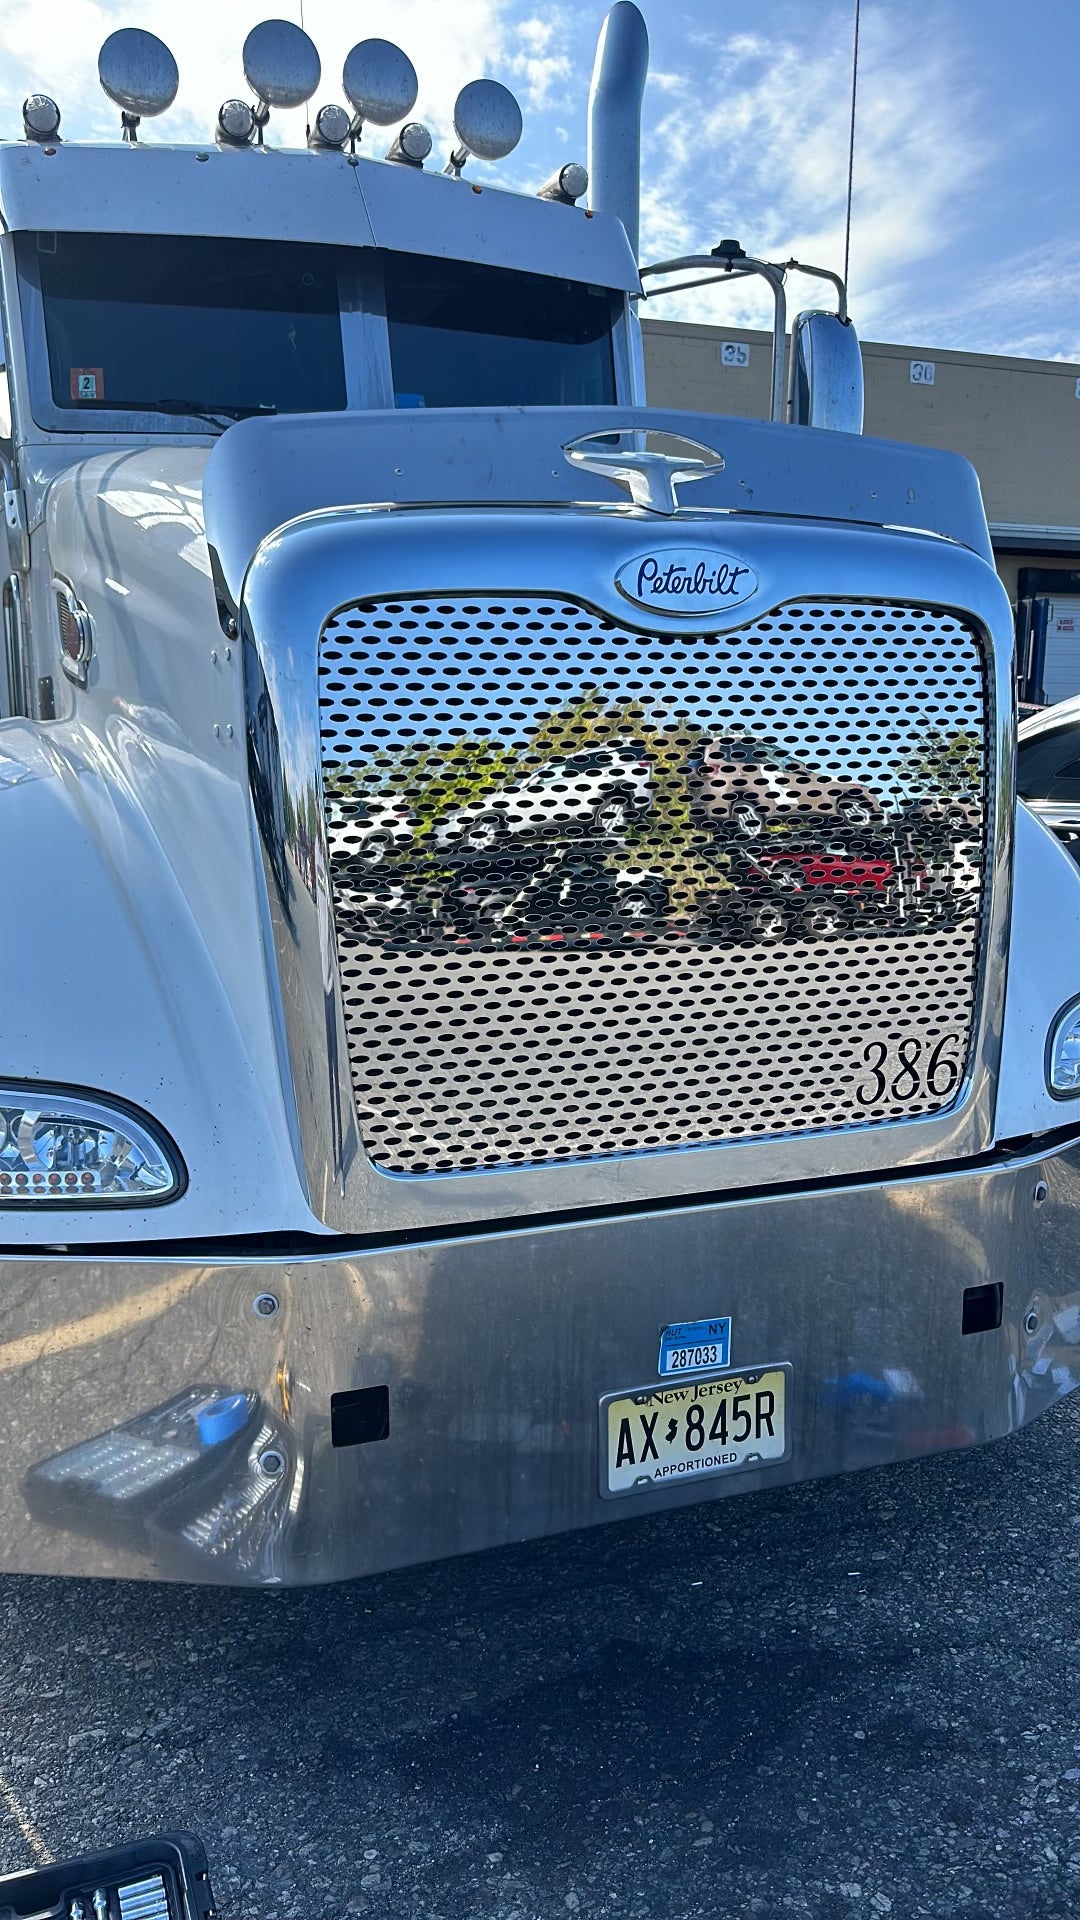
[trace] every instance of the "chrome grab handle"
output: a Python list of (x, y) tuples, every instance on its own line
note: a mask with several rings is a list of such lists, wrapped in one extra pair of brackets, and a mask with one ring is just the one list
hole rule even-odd
[[(724, 456), (716, 450), (697, 441), (685, 440), (682, 445), (703, 457), (697, 458), (649, 451), (637, 444), (645, 437), (640, 431), (615, 428), (589, 434), (564, 444), (563, 453), (569, 463), (600, 475), (624, 487), (636, 505), (648, 511), (671, 516), (679, 509), (676, 489), (679, 484), (701, 480), (721, 472), (725, 465)], [(617, 437), (631, 441), (626, 448), (600, 444)]]

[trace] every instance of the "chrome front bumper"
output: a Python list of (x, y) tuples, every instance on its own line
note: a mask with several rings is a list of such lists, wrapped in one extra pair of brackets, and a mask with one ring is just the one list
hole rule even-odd
[[(992, 1439), (1019, 1427), (1080, 1383), (1080, 1150), (936, 1177), (610, 1215), (294, 1257), (6, 1257), (0, 1264), (4, 1308), (0, 1346), (0, 1562), (5, 1570), (191, 1579), (251, 1585), (326, 1581)], [(597, 1407), (602, 1395), (653, 1383), (662, 1324), (730, 1314), (733, 1366), (792, 1362), (792, 1454), (788, 1463), (610, 1501), (599, 1496)], [(248, 1398), (233, 1409), (243, 1430), (153, 1483), (139, 1421), (196, 1386)], [(331, 1395), (386, 1387), (390, 1435), (364, 1444), (332, 1445)], [(1002, 1282), (1001, 1328), (963, 1334), (964, 1290)], [(358, 1432), (379, 1430), (376, 1393), (361, 1403)], [(56, 1457), (99, 1436), (103, 1444), (56, 1466)], [(107, 1457), (112, 1498), (90, 1484)]]

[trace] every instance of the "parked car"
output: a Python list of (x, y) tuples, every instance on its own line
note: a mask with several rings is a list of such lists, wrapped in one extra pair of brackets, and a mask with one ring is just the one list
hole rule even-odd
[(391, 794), (368, 796), (350, 794), (330, 797), (327, 804), (327, 819), (331, 853), (336, 861), (354, 859), (366, 867), (378, 867), (390, 854), (403, 852), (412, 846), (417, 819), (403, 795)]
[(977, 910), (983, 858), (982, 829), (978, 803), (971, 795), (961, 792), (953, 795), (920, 799), (906, 805), (897, 816), (893, 832), (904, 875), (905, 919), (913, 924), (940, 925), (970, 917)]
[(865, 921), (867, 917), (885, 919), (899, 916), (902, 887), (901, 870), (894, 851), (887, 843), (855, 849), (846, 844), (812, 847), (783, 844), (755, 848), (755, 860), (776, 881), (791, 875), (803, 896), (801, 926), (809, 933), (828, 934)]
[(843, 821), (852, 827), (872, 827), (885, 819), (882, 802), (870, 789), (858, 782), (827, 776), (798, 762), (792, 755), (742, 736), (724, 735), (709, 742), (691, 764), (688, 776), (694, 803), (714, 824), (729, 826), (745, 838), (756, 838), (772, 823)]
[(981, 796), (962, 790), (953, 794), (918, 798), (901, 807), (896, 818), (896, 831), (919, 833), (930, 837), (940, 844), (981, 839), (982, 827)]
[(508, 907), (519, 895), (539, 866), (551, 858), (551, 847), (542, 843), (536, 848), (498, 847), (477, 851), (469, 846), (452, 848), (438, 858), (443, 880), (440, 916), (448, 931), (469, 936), (480, 936), (498, 927)]
[(364, 875), (335, 877), (335, 914), (339, 938), (370, 942), (371, 938), (415, 941), (436, 938), (443, 932), (444, 913), (442, 889), (434, 876), (404, 868)]
[[(803, 930), (822, 934), (840, 931), (843, 923), (841, 914), (826, 915), (824, 898), (809, 900), (801, 875), (794, 865), (759, 860), (757, 847), (753, 852), (735, 845), (724, 856), (716, 888), (703, 891), (696, 903), (692, 920), (693, 930), (704, 929), (710, 935), (734, 942), (756, 941), (774, 942)], [(806, 917), (812, 907), (811, 920)]]
[(669, 886), (663, 875), (655, 870), (608, 865), (599, 849), (580, 848), (566, 851), (538, 866), (505, 907), (502, 916), (502, 930), (518, 938), (533, 935), (543, 938), (606, 934), (627, 929), (643, 931), (664, 929), (669, 908)]
[(1020, 798), (1080, 857), (1080, 698), (1073, 698), (1041, 710), (1018, 728), (1017, 789)]
[(437, 847), (467, 846), (477, 850), (490, 847), (505, 839), (538, 839), (554, 833), (593, 833), (602, 837), (617, 837), (633, 819), (646, 815), (651, 805), (651, 763), (642, 746), (633, 742), (591, 748), (553, 760), (514, 784), (493, 791), (446, 814), (435, 827), (434, 840)]

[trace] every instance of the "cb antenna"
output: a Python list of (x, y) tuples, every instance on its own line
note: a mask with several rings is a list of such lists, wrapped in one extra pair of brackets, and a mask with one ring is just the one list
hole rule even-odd
[(853, 172), (855, 136), (861, 0), (854, 0), (854, 21), (848, 165), (844, 265), (844, 286), (848, 285), (853, 191)]

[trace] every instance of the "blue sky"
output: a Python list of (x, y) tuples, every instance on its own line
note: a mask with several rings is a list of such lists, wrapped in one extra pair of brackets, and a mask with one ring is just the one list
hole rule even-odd
[[(1077, 211), (1080, 6), (1071, 0), (864, 0), (851, 277), (852, 315), (865, 338), (1080, 361), (1080, 222)], [(653, 64), (646, 99), (643, 258), (656, 259), (735, 236), (757, 253), (842, 266), (852, 0), (640, 0), (650, 31)], [(588, 77), (606, 1), (398, 0), (354, 7), (335, 0), (305, 0), (305, 23), (322, 54), (324, 79), (316, 100), (339, 98), (342, 59), (352, 41), (375, 33), (396, 39), (409, 51), (421, 77), (418, 109), (447, 149), (453, 96), (464, 81), (487, 71), (519, 94), (527, 124), (522, 146), (496, 177), (506, 185), (533, 189), (561, 160), (584, 157)], [(67, 138), (102, 137), (115, 128), (115, 116), (96, 87), (96, 47), (117, 24), (147, 26), (171, 43), (181, 69), (180, 97), (168, 116), (144, 129), (148, 138), (205, 139), (222, 96), (243, 90), (239, 54), (245, 33), (261, 12), (250, 0), (22, 0), (0, 3), (0, 133), (15, 135), (23, 93), (40, 86), (60, 98)], [(766, 311), (753, 294), (734, 289), (656, 303), (654, 316), (762, 324)], [(289, 145), (303, 138), (297, 115), (278, 115), (271, 134)], [(279, 0), (272, 10), (299, 18), (299, 5)]]

